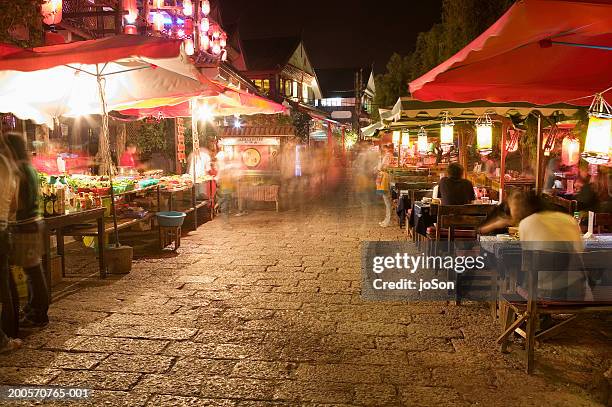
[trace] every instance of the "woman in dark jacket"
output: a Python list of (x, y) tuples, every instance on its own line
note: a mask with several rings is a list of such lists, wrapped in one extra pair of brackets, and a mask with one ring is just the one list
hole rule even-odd
[[(25, 308), (25, 316), (20, 322), (20, 327), (40, 327), (48, 324), (48, 318), (49, 296), (46, 281), (41, 263), (42, 248), (41, 244), (42, 238), (41, 234), (43, 225), (40, 216), (38, 203), (39, 199), (38, 176), (30, 161), (30, 157), (26, 150), (24, 139), (20, 135), (8, 134), (7, 143), (13, 154), (17, 163), (18, 171), (18, 187), (16, 221), (12, 229), (15, 242), (15, 252), (26, 253), (24, 257), (26, 264), (22, 264), (28, 283), (28, 303)], [(19, 236), (26, 236), (28, 239), (20, 239)]]

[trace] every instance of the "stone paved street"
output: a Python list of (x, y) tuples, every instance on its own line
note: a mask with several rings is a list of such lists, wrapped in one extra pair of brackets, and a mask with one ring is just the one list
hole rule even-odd
[[(493, 345), (499, 328), (483, 305), (467, 304), (460, 307), (437, 303), (370, 303), (360, 299), (360, 241), (405, 239), (399, 228), (378, 228), (381, 207), (368, 225), (355, 224), (351, 214), (359, 210), (342, 201), (302, 212), (259, 211), (240, 218), (231, 218), (229, 227), (218, 217), (184, 239), (177, 255), (136, 261), (131, 274), (102, 282), (96, 281), (51, 305), (51, 325), (26, 337), (26, 349), (0, 358), (0, 382), (7, 384), (42, 384), (94, 388), (91, 405), (134, 406), (266, 406), (270, 405), (473, 406), (599, 406), (592, 396), (597, 390), (597, 371), (611, 351), (610, 345), (582, 346), (581, 341), (553, 342), (536, 356), (552, 367), (531, 377), (525, 376), (519, 351), (503, 356)], [(598, 339), (607, 333), (600, 326), (586, 334)]]

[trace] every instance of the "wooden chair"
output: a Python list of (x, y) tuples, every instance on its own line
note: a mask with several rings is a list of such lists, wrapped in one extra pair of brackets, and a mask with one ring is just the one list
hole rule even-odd
[[(612, 297), (610, 293), (611, 287), (597, 287), (593, 289), (594, 301), (572, 300), (549, 300), (541, 299), (538, 295), (538, 277), (540, 272), (545, 271), (559, 272), (559, 262), (572, 256), (580, 257), (579, 267), (572, 267), (566, 272), (584, 275), (593, 275), (599, 273), (606, 268), (610, 257), (610, 250), (607, 251), (595, 251), (576, 254), (572, 253), (545, 251), (523, 251), (523, 269), (527, 274), (527, 298), (517, 293), (503, 294), (501, 299), (504, 303), (502, 319), (502, 333), (497, 340), (502, 352), (506, 352), (511, 335), (515, 332), (525, 338), (527, 358), (526, 373), (531, 374), (534, 369), (534, 352), (536, 341), (542, 341), (559, 333), (568, 327), (580, 314), (612, 312)], [(547, 314), (571, 314), (571, 317), (553, 326), (537, 332), (538, 316)], [(520, 327), (524, 322), (526, 330)]]
[[(409, 194), (411, 205), (417, 201), (421, 201), (425, 197), (432, 197), (433, 193), (433, 189), (410, 189)], [(416, 243), (417, 235), (410, 226), (408, 221), (406, 221), (406, 231), (408, 236), (412, 237), (414, 243), (415, 241)], [(407, 212), (407, 219), (410, 219), (412, 210), (412, 206)]]
[(570, 200), (554, 195), (547, 193), (542, 193), (541, 196), (545, 203), (550, 207), (557, 210), (573, 215), (577, 211), (578, 203), (576, 200)]
[[(450, 238), (448, 228), (442, 225), (442, 217), (450, 215), (461, 216), (467, 217), (462, 220), (469, 223), (469, 217), (477, 217), (475, 218), (487, 217), (496, 207), (490, 204), (468, 204), (466, 205), (439, 205), (437, 209), (437, 226), (431, 227), (427, 232), (427, 239), (438, 241)], [(468, 239), (472, 240), (476, 239), (477, 235), (475, 230), (477, 225), (468, 225), (461, 227), (455, 224), (452, 231), (452, 240)], [(459, 218), (448, 217), (449, 221), (452, 219), (459, 221)]]
[(595, 213), (594, 224), (594, 230), (597, 233), (612, 233), (612, 213)]

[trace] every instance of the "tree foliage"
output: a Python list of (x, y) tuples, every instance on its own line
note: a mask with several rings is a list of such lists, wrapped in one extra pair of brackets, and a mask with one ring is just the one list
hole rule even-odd
[[(386, 67), (386, 73), (376, 76), (376, 90), (375, 105), (378, 109), (392, 106), (399, 97), (408, 95), (408, 82), (424, 74), (453, 55), (464, 47), (491, 26), (512, 4), (514, 0), (443, 0), (441, 22), (434, 25), (429, 31), (420, 33), (417, 38), (413, 53), (403, 56), (396, 54), (392, 55)], [(377, 112), (373, 115), (378, 119)]]
[(0, 42), (11, 43), (19, 46), (28, 47), (42, 45), (43, 39), (42, 18), (40, 12), (43, 0), (22, 0), (16, 1), (0, 0)]

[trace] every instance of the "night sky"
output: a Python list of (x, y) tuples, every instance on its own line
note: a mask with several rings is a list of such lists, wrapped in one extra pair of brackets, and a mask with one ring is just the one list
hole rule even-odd
[(441, 7), (442, 0), (399, 0), (393, 1), (359, 0), (219, 0), (224, 25), (238, 22), (242, 38), (251, 38), (296, 35), (301, 31), (312, 63), (317, 69), (368, 66), (373, 63), (377, 72), (383, 71), (387, 61), (393, 52), (405, 54), (413, 50), (418, 32), (429, 30), (433, 24), (440, 21)]

